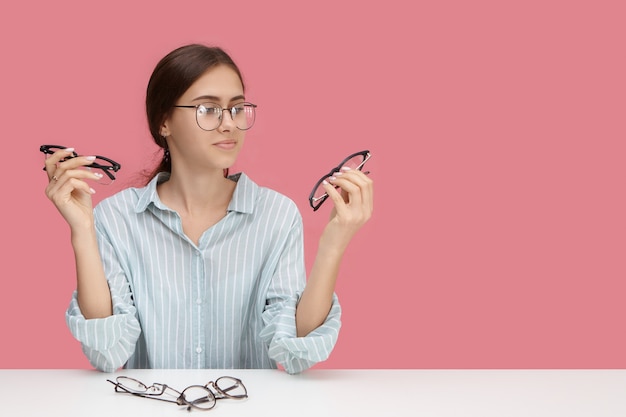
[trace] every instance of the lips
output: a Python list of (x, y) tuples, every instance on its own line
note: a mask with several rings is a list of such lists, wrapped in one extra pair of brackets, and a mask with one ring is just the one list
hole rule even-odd
[(222, 149), (231, 149), (235, 147), (237, 143), (237, 141), (233, 140), (225, 140), (212, 144), (215, 146)]

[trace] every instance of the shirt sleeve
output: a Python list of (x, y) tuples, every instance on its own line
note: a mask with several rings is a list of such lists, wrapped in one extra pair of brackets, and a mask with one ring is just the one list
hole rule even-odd
[(86, 319), (81, 313), (77, 299), (77, 294), (75, 290), (66, 313), (66, 322), (71, 333), (81, 344), (83, 351), (90, 362), (96, 369), (106, 372), (114, 372), (125, 364), (134, 351), (136, 344), (141, 332), (141, 328), (136, 316), (136, 310), (132, 300), (132, 293), (127, 279), (110, 243), (106, 239), (102, 233), (98, 232), (98, 242), (112, 298), (113, 315), (99, 319)]
[(269, 347), (269, 356), (291, 374), (299, 373), (328, 358), (336, 343), (341, 325), (341, 308), (336, 294), (333, 294), (333, 303), (324, 323), (304, 337), (297, 337), (295, 317), (296, 313), (296, 307), (305, 284), (305, 271), (304, 264), (302, 220), (298, 214), (285, 243), (275, 272), (268, 289), (266, 306), (263, 315), (264, 327), (261, 332), (260, 336)]

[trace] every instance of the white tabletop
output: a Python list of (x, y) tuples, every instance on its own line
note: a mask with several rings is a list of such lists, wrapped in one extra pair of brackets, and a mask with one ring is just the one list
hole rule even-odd
[(321, 417), (344, 416), (428, 416), (497, 417), (586, 416), (626, 416), (626, 370), (310, 370), (296, 376), (273, 370), (125, 370), (110, 374), (86, 370), (0, 370), (0, 416), (36, 416), (57, 415), (66, 417), (77, 416), (173, 416), (188, 415), (184, 408), (171, 403), (156, 401), (114, 392), (114, 386), (105, 381), (120, 375), (131, 376), (149, 384), (159, 381), (180, 390), (191, 384), (203, 384), (224, 375), (240, 378), (248, 389), (249, 398), (242, 401), (223, 399), (211, 411), (193, 411), (194, 415), (231, 416), (309, 416)]

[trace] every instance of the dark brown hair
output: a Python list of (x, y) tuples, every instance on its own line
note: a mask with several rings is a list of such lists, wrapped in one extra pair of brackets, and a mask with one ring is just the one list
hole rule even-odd
[(169, 115), (176, 102), (194, 82), (210, 69), (220, 65), (225, 65), (234, 70), (239, 77), (245, 90), (243, 78), (237, 66), (228, 54), (219, 47), (210, 47), (199, 44), (191, 44), (175, 49), (160, 60), (153, 71), (148, 84), (146, 94), (146, 113), (150, 132), (156, 144), (163, 149), (163, 157), (160, 163), (148, 176), (147, 183), (160, 172), (171, 172), (171, 164), (166, 139), (160, 135), (162, 125)]

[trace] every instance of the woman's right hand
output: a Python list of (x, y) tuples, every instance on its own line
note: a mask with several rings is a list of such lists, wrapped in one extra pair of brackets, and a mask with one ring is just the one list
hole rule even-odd
[(85, 226), (90, 227), (93, 223), (93, 212), (92, 195), (96, 191), (84, 180), (89, 179), (97, 180), (101, 178), (103, 174), (82, 168), (91, 164), (95, 158), (91, 156), (79, 156), (60, 162), (73, 153), (73, 147), (58, 151), (48, 157), (45, 162), (45, 168), (49, 181), (45, 191), (48, 198), (52, 201), (71, 228)]

